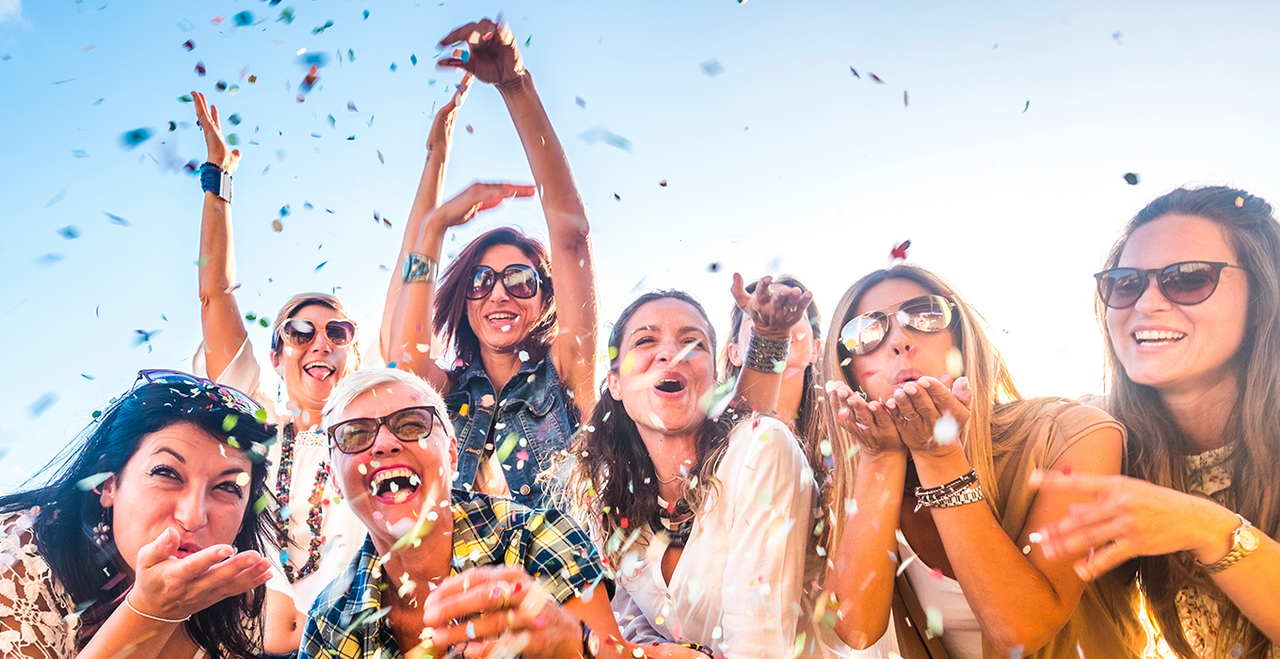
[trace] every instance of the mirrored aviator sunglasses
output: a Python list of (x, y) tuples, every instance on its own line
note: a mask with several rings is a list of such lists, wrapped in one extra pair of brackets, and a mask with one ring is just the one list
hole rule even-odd
[(1192, 306), (1204, 302), (1215, 292), (1220, 280), (1221, 272), (1224, 268), (1244, 269), (1224, 262), (1187, 261), (1172, 264), (1161, 268), (1146, 269), (1126, 268), (1112, 268), (1095, 274), (1099, 298), (1105, 306), (1114, 309), (1124, 309), (1134, 306), (1146, 291), (1151, 279), (1150, 275), (1154, 275), (1158, 289), (1169, 302), (1183, 306)]
[(418, 406), (401, 409), (383, 417), (349, 419), (333, 425), (327, 431), (333, 446), (343, 453), (350, 454), (359, 453), (373, 446), (380, 428), (385, 425), (396, 438), (403, 442), (411, 442), (425, 439), (433, 430), (435, 420), (440, 419), (444, 423), (439, 413), (433, 406)]
[[(537, 271), (527, 265), (513, 264), (504, 269), (501, 273), (501, 283), (509, 296), (521, 299), (533, 298), (537, 294), (539, 286), (539, 277)], [(467, 293), (467, 299), (478, 300), (487, 297), (492, 291), (499, 277), (497, 271), (488, 266), (478, 266), (473, 273), (473, 280), (470, 288)]]
[(889, 331), (891, 314), (901, 326), (918, 332), (931, 333), (941, 332), (950, 326), (954, 317), (954, 303), (940, 295), (929, 295), (910, 299), (899, 304), (896, 309), (892, 307), (873, 311), (855, 317), (842, 326), (839, 345), (851, 355), (862, 356), (870, 353), (878, 348)]
[[(280, 334), (288, 344), (297, 347), (308, 345), (313, 341), (316, 335), (316, 325), (310, 319), (288, 319), (280, 326)], [(357, 335), (357, 326), (350, 320), (331, 320), (326, 323), (323, 330), (328, 341), (337, 347), (345, 347), (354, 343)]]

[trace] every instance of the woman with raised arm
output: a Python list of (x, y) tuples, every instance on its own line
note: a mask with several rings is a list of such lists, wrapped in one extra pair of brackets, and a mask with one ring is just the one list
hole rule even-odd
[(203, 95), (193, 92), (198, 122), (203, 127), (208, 154), (201, 176), (204, 198), (200, 236), (199, 287), (203, 341), (193, 360), (193, 373), (242, 390), (264, 405), (271, 421), (279, 426), (279, 440), (270, 446), (268, 477), (279, 507), (272, 507), (278, 530), (278, 569), (269, 584), (264, 616), (264, 648), (269, 653), (288, 655), (298, 649), (307, 611), (319, 590), (338, 575), (359, 549), (364, 528), (332, 488), (325, 465), (326, 446), (320, 426), (322, 409), (338, 380), (358, 368), (357, 329), (336, 297), (322, 293), (302, 293), (287, 300), (274, 321), (270, 359), (284, 389), (286, 413), (277, 409), (261, 389), (260, 370), (235, 297), (230, 175), (236, 168), (240, 154), (227, 148), (220, 129), (217, 108), (208, 105)]
[(895, 633), (880, 644), (908, 657), (1101, 657), (1134, 656), (1098, 599), (1065, 561), (1050, 560), (1032, 540), (1032, 532), (1065, 514), (1075, 499), (1060, 495), (1038, 495), (1026, 484), (1031, 472), (1040, 467), (1113, 475), (1121, 467), (1123, 428), (1099, 409), (1058, 398), (1024, 399), (983, 328), (978, 314), (955, 290), (929, 271), (905, 265), (871, 273), (854, 284), (838, 303), (823, 355), (835, 380), (828, 384), (830, 436), (836, 461), (836, 518), (843, 521), (838, 548), (825, 584), (839, 604), (836, 631), (849, 644), (860, 649), (876, 644), (890, 627)]
[[(830, 649), (806, 587), (815, 575), (807, 571), (817, 491), (802, 449), (786, 425), (771, 417), (749, 414), (742, 418), (716, 404), (715, 333), (701, 305), (680, 290), (644, 294), (622, 312), (612, 331), (608, 347), (613, 358), (599, 401), (575, 438), (566, 493), (579, 520), (592, 531), (620, 588), (613, 602), (627, 641), (670, 640), (695, 646), (710, 654), (732, 658), (830, 656)], [(779, 324), (785, 332), (802, 312), (804, 304), (790, 303), (792, 317)], [(747, 362), (754, 367), (768, 357), (753, 350)]]
[(1122, 565), (1120, 576), (1132, 582), (1135, 570), (1156, 629), (1178, 657), (1280, 657), (1280, 611), (1274, 595), (1280, 582), (1280, 420), (1280, 229), (1267, 202), (1242, 190), (1221, 187), (1175, 190), (1156, 199), (1136, 214), (1108, 256), (1106, 269), (1098, 274), (1098, 314), (1104, 322), (1109, 389), (1104, 406), (1130, 430), (1128, 477), (1092, 477), (1049, 470), (1037, 476), (1041, 492), (1085, 497), (1091, 503), (1078, 505), (1043, 529), (1045, 552), (1072, 561), (1081, 578), (1092, 579)]
[(134, 659), (257, 658), (260, 651), (260, 615), (271, 564), (262, 554), (274, 531), (267, 514), (256, 503), (266, 496), (266, 446), (275, 436), (258, 404), (242, 393), (181, 372), (142, 371), (135, 386), (99, 414), (77, 441), (46, 467), (47, 483), (0, 497), (0, 656), (39, 659), (130, 657)]
[[(548, 466), (554, 454), (567, 448), (579, 421), (577, 409), (594, 406), (597, 309), (594, 270), (587, 219), (562, 148), (539, 99), (509, 29), (486, 19), (455, 29), (440, 45), (467, 44), (469, 57), (442, 59), (440, 65), (464, 69), (478, 80), (495, 85), (504, 98), (525, 149), (547, 221), (551, 251), (514, 228), (492, 229), (469, 243), (436, 282), (440, 253), (446, 231), (509, 197), (534, 195), (535, 187), (477, 183), (437, 208), (445, 152), (430, 154), (401, 257), (401, 278), (386, 344), (387, 361), (419, 375), (443, 392), (459, 444), (459, 462), (454, 487), (510, 497), (530, 506), (544, 505), (546, 497), (536, 478)], [(456, 358), (450, 370), (441, 369), (430, 346), (437, 335)]]

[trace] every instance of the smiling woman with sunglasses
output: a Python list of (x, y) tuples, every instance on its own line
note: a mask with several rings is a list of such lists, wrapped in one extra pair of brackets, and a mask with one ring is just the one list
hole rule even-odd
[[(346, 317), (342, 302), (332, 295), (317, 293), (298, 294), (286, 301), (274, 320), (270, 354), (271, 363), (279, 378), (276, 404), (272, 404), (260, 385), (261, 372), (236, 299), (230, 193), (210, 177), (203, 177), (204, 197), (200, 238), (199, 287), (203, 341), (193, 360), (192, 372), (244, 391), (263, 404), (281, 433), (269, 452), (269, 481), (279, 505), (271, 513), (277, 521), (279, 550), (270, 554), (280, 563), (269, 585), (265, 613), (265, 649), (271, 653), (288, 654), (297, 650), (306, 611), (318, 591), (342, 569), (358, 549), (364, 528), (332, 491), (324, 464), (327, 453), (320, 428), (321, 412), (336, 383), (359, 366), (356, 325)], [(219, 127), (217, 109), (208, 105), (203, 95), (192, 92), (209, 155), (205, 171), (235, 171), (240, 152), (228, 150)]]
[(1119, 472), (1124, 430), (1099, 409), (1057, 398), (1023, 399), (977, 314), (955, 290), (929, 271), (904, 265), (868, 274), (849, 288), (835, 310), (823, 357), (836, 380), (828, 384), (827, 432), (834, 461), (834, 519), (844, 520), (825, 586), (837, 601), (836, 631), (850, 646), (897, 652), (906, 657), (1131, 657), (1117, 625), (1067, 561), (1048, 559), (1033, 541), (1032, 532), (1067, 513), (1070, 497), (1037, 495), (1026, 483), (1034, 468), (1055, 468), (1104, 474)]
[(1039, 476), (1041, 491), (1081, 496), (1091, 502), (1043, 530), (1045, 550), (1073, 561), (1082, 577), (1093, 579), (1119, 566), (1107, 579), (1140, 584), (1157, 629), (1178, 657), (1280, 657), (1280, 610), (1273, 595), (1280, 586), (1280, 492), (1280, 229), (1267, 202), (1239, 189), (1214, 187), (1176, 190), (1153, 201), (1132, 219), (1098, 275), (1098, 311), (1105, 323), (1109, 391), (1104, 404), (1130, 431), (1128, 477), (1099, 478), (1048, 472)]
[[(547, 502), (537, 478), (556, 452), (566, 449), (579, 423), (579, 409), (589, 409), (595, 401), (597, 301), (588, 220), (562, 148), (521, 59), (514, 36), (506, 26), (486, 19), (454, 30), (440, 44), (469, 43), (469, 58), (442, 60), (442, 64), (468, 71), (458, 95), (440, 111), (429, 138), (427, 163), (405, 234), (399, 272), (392, 276), (381, 339), (387, 364), (418, 374), (444, 394), (460, 447), (455, 487), (509, 497), (533, 507)], [(440, 195), (455, 112), (471, 76), (495, 86), (502, 95), (523, 144), (537, 186), (475, 183), (441, 205)], [(530, 196), (539, 191), (548, 230), (550, 249), (515, 228), (499, 228), (486, 232), (467, 244), (436, 281), (445, 232), (509, 198)], [(443, 369), (437, 360), (443, 356), (451, 365)]]

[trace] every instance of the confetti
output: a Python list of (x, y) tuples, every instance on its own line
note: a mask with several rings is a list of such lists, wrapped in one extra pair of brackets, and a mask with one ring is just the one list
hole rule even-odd
[(91, 43), (85, 45), (82, 49), (82, 51), (87, 52), (92, 50), (95, 48), (95, 44)]
[(949, 445), (955, 442), (958, 436), (959, 430), (959, 424), (953, 415), (949, 412), (946, 412), (934, 423), (933, 434), (934, 439), (941, 445)]
[(617, 193), (613, 193), (613, 196), (615, 200), (619, 201), (622, 199), (621, 198)]
[(249, 11), (242, 11), (234, 15), (233, 19), (235, 25), (239, 27), (248, 26), (252, 24), (254, 20), (254, 15)]
[(252, 75), (248, 76), (247, 81), (252, 84), (256, 84), (257, 80), (257, 76), (255, 75)]
[(58, 234), (64, 238), (69, 240), (77, 238), (81, 235), (77, 227), (73, 225), (69, 225), (58, 230)]
[(313, 35), (318, 35), (324, 33), (328, 28), (333, 27), (334, 24), (332, 20), (327, 20), (324, 24), (313, 29), (312, 32)]
[(466, 132), (469, 134), (473, 134), (474, 132), (473, 126), (469, 124), (468, 123), (465, 127)]
[(370, 14), (369, 9), (368, 11), (367, 9), (363, 11), (363, 19), (367, 20), (368, 19)]
[(720, 262), (711, 262), (707, 267), (707, 272), (715, 273), (719, 272), (722, 266)]
[(206, 75), (207, 71), (206, 67), (202, 61), (198, 61), (194, 68), (195, 71), (200, 78)]
[(359, 112), (354, 101), (348, 101), (347, 106), (348, 111), (355, 112)]
[(418, 60), (415, 54), (411, 54), (410, 60), (412, 65), (416, 67)]
[(375, 150), (378, 159), (381, 164), (385, 164), (385, 160), (383, 154), (379, 151), (381, 150)]
[(34, 419), (39, 417), (59, 399), (58, 394), (54, 392), (47, 392), (27, 407), (27, 412), (28, 418)]
[(1235, 201), (1235, 203), (1236, 207), (1241, 208), (1242, 208), (1244, 204), (1244, 200), (1243, 198), (1238, 196)]
[(875, 74), (869, 72), (869, 75), (873, 81), (879, 84), (885, 84), (884, 81)]
[(586, 109), (586, 101), (581, 97), (575, 97), (575, 103), (580, 107)]
[(68, 188), (64, 188), (58, 193), (46, 204), (45, 209), (63, 200), (65, 197)]
[(1120, 31), (1116, 31), (1111, 35), (1113, 39), (1118, 45), (1122, 45), (1122, 34)]
[(85, 150), (73, 150), (72, 153), (75, 158), (86, 158), (89, 156)]
[(948, 374), (954, 378), (958, 378), (964, 374), (964, 368), (963, 355), (957, 347), (953, 347), (948, 350), (946, 357), (946, 365)]
[(76, 486), (79, 490), (85, 492), (92, 491), (99, 487), (102, 483), (113, 475), (112, 472), (100, 472), (77, 481)]
[(189, 103), (193, 102), (193, 98), (188, 94), (184, 94), (184, 95), (177, 97), (177, 100), (183, 103)]
[(850, 71), (852, 75), (856, 79), (861, 79), (861, 77), (853, 66), (849, 66)]
[(928, 629), (935, 637), (939, 637), (943, 635), (943, 625), (942, 614), (939, 608), (935, 606), (925, 606), (926, 611), (927, 625)]
[(192, 40), (188, 40), (181, 45), (185, 50), (189, 52), (194, 50), (196, 43)]
[(295, 17), (295, 9), (291, 6), (286, 6), (281, 12), (279, 16), (276, 20), (276, 22), (284, 22), (287, 24), (291, 24)]
[(278, 233), (283, 231), (283, 226), (281, 222), (277, 219), (278, 220), (273, 220), (271, 224), (273, 231)]
[(228, 90), (228, 85), (225, 80), (220, 80), (215, 84), (215, 88), (220, 92)]
[(668, 187), (668, 181), (664, 179), (660, 181), (659, 182), (660, 187)]
[(118, 225), (127, 227), (132, 225), (129, 221), (124, 218), (114, 214), (104, 211), (104, 215), (111, 219), (112, 222)]
[(122, 135), (121, 140), (122, 145), (126, 150), (130, 150), (151, 138), (155, 132), (149, 128), (139, 128), (127, 132)]
[(328, 262), (329, 261), (324, 261), (315, 267), (314, 271), (317, 272), (325, 266)]
[(1029, 100), (1027, 100), (1025, 105), (1024, 108), (1023, 113), (1026, 113), (1029, 108)]
[(1132, 186), (1137, 185), (1140, 181), (1139, 176), (1135, 173), (1130, 172), (1125, 174), (1123, 178), (1125, 182)]
[(890, 261), (901, 261), (906, 259), (911, 244), (911, 240), (906, 240), (893, 248), (890, 253)]
[(703, 62), (699, 65), (705, 75), (709, 77), (713, 77), (724, 73), (724, 69), (717, 59), (713, 58)]

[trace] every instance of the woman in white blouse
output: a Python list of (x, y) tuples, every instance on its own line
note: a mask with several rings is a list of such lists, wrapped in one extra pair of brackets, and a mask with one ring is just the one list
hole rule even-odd
[(684, 292), (664, 291), (640, 296), (619, 317), (609, 342), (611, 366), (600, 400), (576, 437), (572, 452), (576, 462), (567, 487), (580, 519), (596, 533), (620, 589), (613, 603), (628, 641), (672, 640), (720, 657), (753, 657), (809, 656), (824, 656), (827, 652), (810, 617), (814, 607), (803, 603), (806, 557), (810, 544), (816, 490), (805, 457), (791, 432), (777, 419), (750, 416), (734, 424), (718, 410), (714, 332), (703, 308)]

